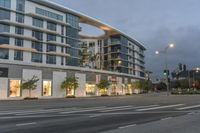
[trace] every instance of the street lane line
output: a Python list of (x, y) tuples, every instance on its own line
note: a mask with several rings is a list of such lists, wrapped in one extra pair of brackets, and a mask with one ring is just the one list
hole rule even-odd
[(185, 104), (177, 104), (173, 105), (169, 105), (156, 107), (149, 108), (139, 109), (135, 111), (143, 111), (154, 110), (159, 109), (170, 108), (174, 107), (183, 106)]
[(192, 105), (194, 106), (190, 106), (179, 108), (176, 109), (178, 110), (183, 110), (196, 108), (200, 107), (200, 105)]
[(168, 118), (163, 118), (161, 119), (162, 121), (172, 119), (172, 117), (166, 117)]
[(150, 105), (146, 106), (140, 106), (136, 107), (132, 106), (132, 108), (130, 105), (130, 107), (116, 108), (112, 109), (108, 109), (100, 111), (101, 112), (107, 112), (118, 111), (123, 110), (136, 109), (141, 108), (152, 107), (159, 106), (157, 105)]
[(107, 107), (102, 106), (104, 107), (100, 107), (88, 108), (84, 109), (84, 108), (80, 110), (71, 111), (63, 112), (58, 112), (61, 114), (66, 114), (79, 113), (85, 112), (96, 111), (101, 110)]
[(119, 127), (119, 129), (125, 129), (123, 128), (133, 127), (137, 125), (135, 124), (131, 124), (133, 125), (130, 125)]
[(16, 126), (23, 126), (32, 125), (36, 124), (36, 122), (32, 122), (30, 123), (26, 123), (16, 124)]

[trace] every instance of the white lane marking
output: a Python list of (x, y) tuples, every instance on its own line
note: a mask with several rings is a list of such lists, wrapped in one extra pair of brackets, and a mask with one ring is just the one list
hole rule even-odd
[(177, 104), (173, 105), (169, 105), (156, 107), (149, 108), (139, 109), (135, 111), (143, 111), (154, 110), (159, 109), (168, 108), (180, 106), (183, 106), (185, 104)]
[(172, 119), (172, 117), (166, 117), (168, 118), (163, 118), (161, 119), (162, 121)]
[(107, 107), (105, 106), (100, 107), (88, 108), (84, 108), (80, 110), (70, 111), (64, 112), (60, 112), (60, 114), (65, 114), (78, 113), (86, 112), (95, 111), (101, 110)]
[(200, 107), (200, 105), (192, 105), (194, 106), (190, 106), (179, 108), (176, 109), (178, 110), (183, 110), (196, 108)]
[(103, 115), (98, 114), (96, 115), (92, 115), (88, 117), (92, 118), (99, 117)]
[(129, 127), (133, 127), (137, 125), (135, 124), (131, 124), (133, 125), (130, 125), (119, 127), (119, 129), (128, 128)]
[(26, 123), (16, 124), (16, 126), (23, 126), (32, 125), (36, 124), (36, 122), (32, 122), (30, 123)]
[(109, 109), (101, 111), (99, 112), (107, 112), (118, 111), (123, 110), (136, 109), (150, 107), (155, 107), (159, 105), (149, 105), (147, 106), (140, 106), (136, 107), (132, 106), (127, 107), (117, 108)]

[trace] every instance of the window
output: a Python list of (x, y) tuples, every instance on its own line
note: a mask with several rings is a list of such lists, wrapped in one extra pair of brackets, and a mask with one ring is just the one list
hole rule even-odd
[(25, 34), (24, 33), (24, 28), (20, 27), (15, 27), (15, 33), (21, 35)]
[(64, 65), (64, 57), (61, 57), (61, 65)]
[(43, 51), (43, 47), (42, 43), (38, 42), (32, 42), (32, 48), (37, 50), (38, 51), (42, 52)]
[(9, 37), (1, 36), (0, 37), (0, 45), (3, 44), (9, 44)]
[(56, 52), (56, 45), (52, 44), (47, 44), (47, 52)]
[(61, 49), (61, 53), (64, 53), (64, 47), (62, 45)]
[(61, 34), (64, 35), (64, 26), (62, 24), (61, 29)]
[(33, 25), (34, 26), (43, 28), (43, 20), (38, 19), (34, 18), (33, 19), (33, 23), (32, 21)]
[(20, 97), (21, 91), (20, 86), (21, 84), (21, 80), (10, 80), (9, 85), (10, 83), (9, 90), (9, 97)]
[(24, 23), (24, 15), (17, 13), (16, 14), (16, 22), (23, 23)]
[(43, 39), (43, 33), (38, 31), (32, 31), (32, 37), (36, 37), (35, 38), (42, 41)]
[(57, 28), (56, 27), (57, 25), (56, 24), (51, 22), (47, 22), (47, 29), (54, 31), (56, 31)]
[(67, 14), (66, 20), (67, 19), (66, 21), (73, 27), (77, 29), (79, 28), (79, 18), (71, 14)]
[(61, 43), (64, 43), (64, 37), (61, 37)]
[(52, 83), (53, 82), (49, 81), (45, 80), (47, 81), (43, 81), (43, 96), (51, 96), (52, 90)]
[(10, 20), (10, 11), (2, 10), (0, 8), (0, 20)]
[(36, 13), (44, 16), (58, 20), (63, 21), (63, 16), (59, 15), (60, 14), (53, 13), (49, 11), (39, 8), (36, 8)]
[(48, 34), (47, 35), (47, 41), (56, 41), (56, 35)]
[(96, 91), (95, 87), (96, 89), (96, 85), (94, 84), (86, 84), (86, 88), (85, 86), (86, 90), (86, 95), (95, 95)]
[(42, 63), (42, 54), (38, 53), (32, 53), (32, 57), (31, 61), (34, 62), (38, 63)]
[(24, 12), (25, 10), (25, 0), (17, 0), (16, 3), (16, 10), (19, 11)]
[(52, 55), (47, 55), (46, 63), (49, 64), (56, 64), (56, 56)]
[(23, 61), (23, 51), (19, 50), (15, 50), (14, 53), (14, 60)]
[(18, 46), (23, 47), (23, 42), (24, 40), (23, 39), (15, 38), (15, 46)]
[(78, 33), (79, 33), (77, 29), (69, 27), (67, 27), (66, 30), (66, 35), (73, 38), (78, 38), (79, 37)]
[(9, 25), (1, 24), (0, 25), (0, 32), (10, 32), (10, 26)]
[(11, 8), (11, 0), (0, 0), (0, 7)]
[(9, 57), (9, 49), (6, 49), (0, 48), (0, 59), (8, 59)]

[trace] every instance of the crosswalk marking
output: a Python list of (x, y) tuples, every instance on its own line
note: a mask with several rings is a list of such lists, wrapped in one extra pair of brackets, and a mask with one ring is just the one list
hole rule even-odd
[(174, 107), (183, 106), (185, 104), (177, 104), (173, 105), (169, 105), (163, 106), (154, 107), (150, 108), (138, 109), (135, 111), (143, 111), (154, 110), (159, 109), (170, 108)]
[(176, 109), (178, 110), (184, 110), (196, 108), (200, 107), (200, 105), (192, 105), (194, 106), (190, 106), (179, 108)]
[(136, 109), (142, 108), (153, 107), (160, 106), (158, 105), (149, 105), (147, 106), (139, 106), (135, 107), (135, 106), (130, 107), (118, 108), (109, 109), (109, 108), (105, 110), (99, 111), (102, 112), (107, 112), (118, 111), (123, 110)]

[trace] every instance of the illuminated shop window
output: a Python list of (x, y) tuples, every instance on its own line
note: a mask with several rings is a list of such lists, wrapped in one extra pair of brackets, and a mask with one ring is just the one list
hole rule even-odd
[(43, 81), (43, 96), (51, 96), (52, 88), (52, 82), (50, 81)]
[(112, 85), (112, 92), (110, 92), (114, 95), (118, 94), (117, 93), (117, 85), (118, 84), (114, 83)]
[(10, 80), (9, 94), (9, 97), (20, 97), (20, 95), (21, 89), (20, 91), (21, 80)]
[(96, 89), (95, 90), (96, 85), (94, 84), (86, 84), (86, 95), (95, 95)]

